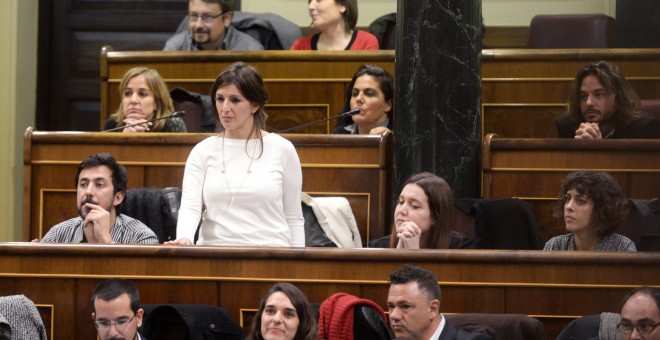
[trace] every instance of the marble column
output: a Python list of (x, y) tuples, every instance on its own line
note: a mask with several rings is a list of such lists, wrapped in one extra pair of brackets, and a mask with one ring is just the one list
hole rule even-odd
[(478, 197), (480, 193), (480, 179), (479, 172), (481, 133), (481, 54), (483, 33), (482, 28), (482, 0), (398, 0), (397, 17), (396, 60), (396, 86), (394, 120), (394, 150), (393, 193), (396, 199), (403, 183), (410, 175), (425, 171), (432, 172), (445, 179), (451, 185), (456, 197)]

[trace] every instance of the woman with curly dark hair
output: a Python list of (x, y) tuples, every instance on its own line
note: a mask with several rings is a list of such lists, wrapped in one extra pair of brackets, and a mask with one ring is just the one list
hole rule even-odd
[(614, 232), (626, 216), (628, 209), (627, 200), (620, 187), (610, 175), (604, 172), (584, 171), (577, 171), (568, 175), (564, 182), (561, 195), (555, 210), (555, 215), (559, 221), (563, 222), (569, 234), (554, 237), (545, 244), (544, 250), (576, 250), (599, 251), (620, 251), (635, 252), (636, 248), (634, 243), (628, 238)]

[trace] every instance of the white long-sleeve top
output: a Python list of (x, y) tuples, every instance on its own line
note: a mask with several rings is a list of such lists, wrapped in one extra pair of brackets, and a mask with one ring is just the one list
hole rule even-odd
[[(260, 142), (256, 139), (248, 141), (233, 139), (224, 138), (224, 156), (221, 136), (210, 137), (197, 144), (191, 152), (187, 160), (184, 174), (182, 200), (177, 223), (177, 238), (187, 238), (192, 241), (201, 216), (201, 227), (197, 244), (233, 246), (284, 246), (305, 247), (304, 222), (301, 206), (302, 174), (300, 161), (292, 143), (276, 134), (270, 133), (263, 137), (263, 153), (259, 158)], [(223, 156), (225, 166), (223, 174)]]

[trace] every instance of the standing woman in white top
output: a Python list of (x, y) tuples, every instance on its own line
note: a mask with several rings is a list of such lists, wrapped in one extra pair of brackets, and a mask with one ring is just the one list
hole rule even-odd
[(192, 150), (186, 163), (183, 181), (183, 191), (177, 226), (177, 239), (167, 244), (191, 245), (199, 223), (201, 222), (197, 244), (229, 246), (264, 246), (303, 247), (305, 242), (301, 204), (302, 176), (299, 158), (292, 143), (276, 134), (265, 131), (266, 114), (264, 108), (268, 95), (265, 89), (262, 77), (254, 67), (241, 62), (237, 62), (225, 68), (216, 80), (211, 92), (220, 128), (219, 133), (200, 142)]

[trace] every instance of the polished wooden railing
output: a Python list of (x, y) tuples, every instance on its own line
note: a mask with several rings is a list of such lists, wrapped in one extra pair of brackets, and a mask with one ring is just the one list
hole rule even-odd
[(491, 134), (484, 139), (482, 152), (483, 198), (500, 198), (517, 197), (525, 200), (533, 206), (544, 238), (566, 233), (562, 225), (554, 219), (552, 211), (560, 192), (562, 180), (571, 172), (579, 170), (605, 171), (612, 175), (629, 198), (642, 199), (658, 198), (660, 191), (660, 140), (590, 140), (501, 138)]
[(441, 308), (444, 313), (520, 313), (530, 315), (542, 321), (549, 339), (554, 339), (566, 323), (579, 316), (618, 310), (620, 301), (628, 290), (639, 285), (659, 285), (659, 253), (615, 253), (526, 251), (446, 250), (405, 251), (382, 249), (276, 248), (137, 246), (115, 245), (111, 246), (19, 243), (2, 243), (0, 247), (0, 295), (25, 294), (37, 304), (53, 306), (55, 339), (91, 339), (94, 335), (89, 297), (95, 285), (104, 279), (115, 277), (126, 278), (136, 283), (142, 295), (142, 303), (185, 303), (214, 304), (226, 308), (237, 322), (242, 322), (245, 329), (263, 294), (275, 282), (285, 281), (295, 283), (313, 303), (320, 303), (335, 292), (345, 292), (372, 300), (386, 308), (389, 274), (410, 263), (432, 270), (438, 277), (443, 293)]
[[(109, 152), (128, 169), (128, 188), (153, 187), (181, 187), (186, 160), (192, 148), (199, 142), (212, 134), (174, 133), (146, 133), (142, 134), (71, 132), (41, 132), (28, 128), (24, 137), (24, 190), (23, 241), (40, 238), (55, 224), (77, 215), (75, 195), (75, 176), (78, 165), (87, 156), (100, 152)], [(389, 232), (389, 224), (392, 216), (390, 187), (392, 163), (392, 134), (366, 136), (294, 134), (282, 135), (293, 143), (301, 161), (303, 176), (303, 191), (313, 196), (342, 196), (348, 199), (356, 219), (364, 245), (370, 239), (382, 236)]]
[[(123, 74), (132, 67), (145, 65), (157, 69), (171, 88), (181, 87), (208, 95), (216, 76), (225, 66), (240, 60), (256, 66), (262, 72), (270, 97), (266, 108), (271, 118), (269, 122), (274, 131), (317, 119), (328, 117), (342, 112), (346, 88), (353, 75), (361, 65), (367, 63), (381, 66), (393, 74), (395, 70), (395, 51), (251, 51), (114, 51), (106, 46), (101, 52), (101, 125), (109, 114), (116, 110), (121, 100), (118, 89)], [(496, 133), (503, 137), (516, 138), (556, 138), (554, 119), (566, 111), (570, 84), (579, 70), (587, 64), (595, 61), (606, 60), (618, 65), (641, 99), (660, 99), (660, 49), (485, 49), (482, 53), (482, 134)], [(330, 133), (335, 121), (313, 127), (306, 132)]]

